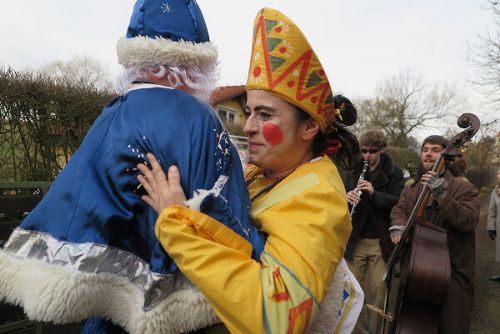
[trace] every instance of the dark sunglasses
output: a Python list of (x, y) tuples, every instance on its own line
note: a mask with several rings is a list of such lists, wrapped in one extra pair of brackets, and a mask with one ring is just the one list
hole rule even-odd
[(378, 152), (380, 150), (378, 149), (369, 149), (361, 148), (361, 152), (365, 154), (368, 153), (373, 154)]

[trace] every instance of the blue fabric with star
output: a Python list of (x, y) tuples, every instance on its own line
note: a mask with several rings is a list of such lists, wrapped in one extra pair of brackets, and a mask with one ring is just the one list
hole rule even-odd
[[(175, 41), (187, 41), (195, 43), (203, 43), (209, 41), (209, 36), (206, 24), (201, 11), (195, 0), (172, 0), (168, 1), (148, 0), (138, 0), (135, 4), (127, 32), (126, 37), (131, 38), (142, 36), (153, 38), (161, 37)], [(164, 19), (168, 14), (168, 20)]]
[(264, 239), (249, 222), (248, 211), (250, 204), (237, 151), (210, 106), (188, 94), (178, 90), (157, 87), (133, 90), (108, 104), (91, 128), (80, 147), (60, 174), (40, 203), (20, 225), (25, 229), (46, 232), (57, 239), (78, 243), (92, 242), (119, 248), (131, 252), (150, 264), (152, 271), (164, 274), (174, 272), (177, 268), (154, 235), (154, 230), (157, 214), (141, 198), (142, 193), (138, 187), (136, 164), (147, 161), (146, 152), (155, 153), (165, 171), (171, 164), (179, 167), (182, 186), (189, 199), (197, 189), (211, 189), (222, 174), (229, 177), (218, 196), (225, 200), (215, 205), (204, 205), (203, 211), (232, 229), (254, 244), (258, 254), (263, 247)]

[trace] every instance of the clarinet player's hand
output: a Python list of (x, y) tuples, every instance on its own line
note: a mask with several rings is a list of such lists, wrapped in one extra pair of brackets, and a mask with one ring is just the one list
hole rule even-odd
[(352, 205), (359, 201), (359, 198), (358, 194), (356, 190), (352, 190), (347, 193), (346, 196), (348, 203)]
[(371, 182), (364, 180), (362, 181), (361, 181), (358, 187), (359, 187), (359, 189), (366, 192), (370, 195), (372, 195), (374, 191), (374, 188)]

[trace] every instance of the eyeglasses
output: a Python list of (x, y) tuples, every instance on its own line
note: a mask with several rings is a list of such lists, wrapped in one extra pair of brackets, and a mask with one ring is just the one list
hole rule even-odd
[(373, 154), (378, 152), (380, 150), (378, 149), (373, 148), (371, 149), (361, 148), (361, 152), (364, 154), (368, 153)]

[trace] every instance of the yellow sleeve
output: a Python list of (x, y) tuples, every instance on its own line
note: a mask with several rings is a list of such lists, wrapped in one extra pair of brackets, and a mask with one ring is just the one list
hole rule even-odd
[[(172, 207), (164, 210), (157, 221), (156, 234), (163, 246), (186, 276), (201, 290), (210, 302), (218, 316), (232, 333), (303, 333), (314, 318), (343, 254), (351, 228), (347, 205), (342, 193), (323, 183), (306, 184), (307, 178), (299, 178), (300, 189), (295, 189), (296, 193), (288, 186), (275, 191), (278, 202), (261, 210), (257, 216), (264, 232), (269, 235), (259, 263), (251, 259), (251, 245), (244, 239), (225, 226), (208, 216), (184, 207)], [(260, 201), (261, 209), (265, 201)]]
[(262, 305), (262, 296), (260, 280), (260, 264), (251, 258), (252, 247), (247, 241), (222, 224), (203, 214), (180, 206), (166, 208), (157, 220), (156, 229), (156, 235), (164, 248), (183, 272), (204, 294), (210, 302), (218, 316), (232, 333), (264, 333)]

